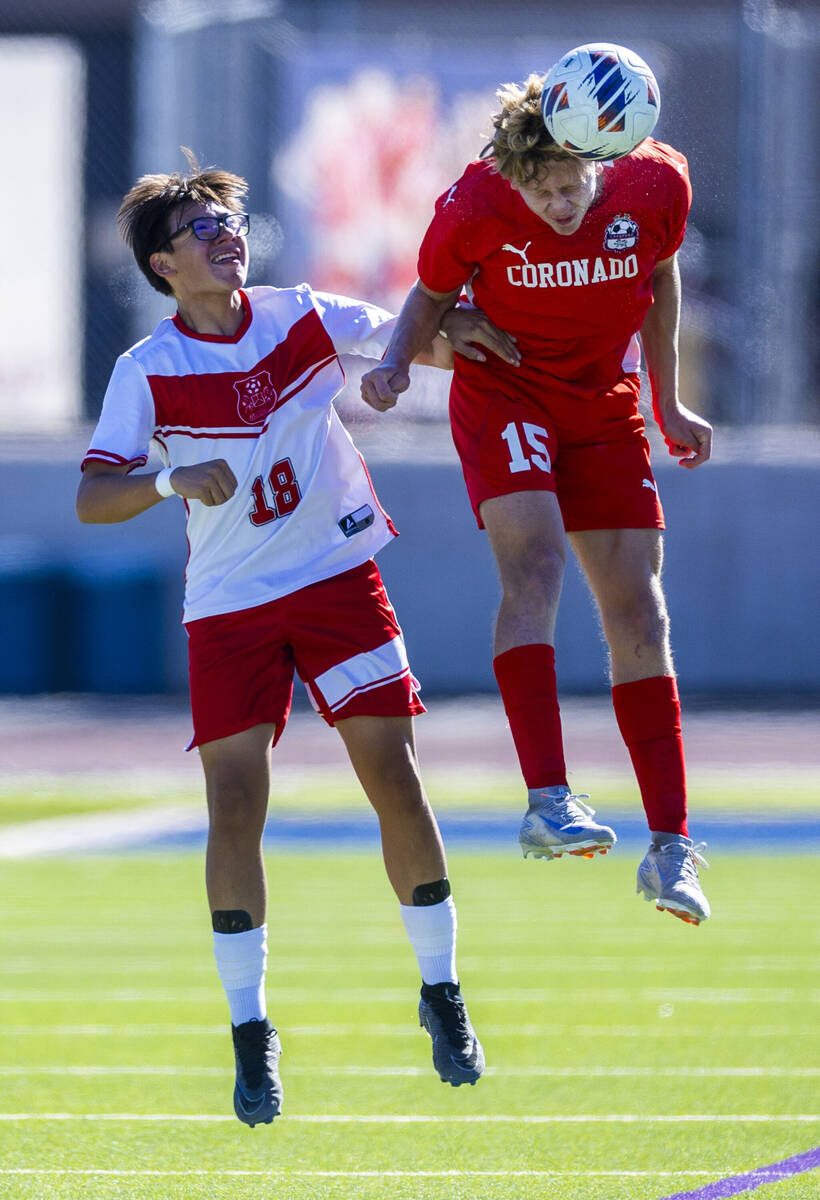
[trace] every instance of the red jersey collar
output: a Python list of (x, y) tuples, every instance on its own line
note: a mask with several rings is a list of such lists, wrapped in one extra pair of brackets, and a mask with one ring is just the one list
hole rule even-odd
[(237, 330), (233, 335), (226, 336), (222, 335), (198, 333), (187, 326), (177, 312), (172, 319), (178, 331), (185, 336), (193, 339), (218, 343), (235, 343), (241, 340), (251, 323), (253, 315), (250, 300), (244, 290), (240, 288), (239, 293), (243, 309), (243, 317)]

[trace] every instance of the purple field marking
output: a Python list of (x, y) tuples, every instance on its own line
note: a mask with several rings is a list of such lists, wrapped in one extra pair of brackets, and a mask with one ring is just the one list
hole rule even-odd
[(704, 1186), (693, 1191), (679, 1192), (662, 1198), (662, 1200), (716, 1200), (737, 1195), (742, 1192), (754, 1190), (759, 1187), (804, 1172), (820, 1167), (820, 1146), (766, 1167), (758, 1168), (746, 1174), (730, 1177)]

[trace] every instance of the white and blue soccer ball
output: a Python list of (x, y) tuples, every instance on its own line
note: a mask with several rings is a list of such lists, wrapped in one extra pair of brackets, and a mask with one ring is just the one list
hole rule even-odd
[(557, 144), (578, 157), (594, 160), (612, 160), (628, 154), (654, 130), (660, 111), (660, 92), (652, 70), (640, 56), (630, 49), (612, 43), (593, 43), (574, 48), (564, 55), (547, 74), (541, 100), (543, 119), (550, 134)]

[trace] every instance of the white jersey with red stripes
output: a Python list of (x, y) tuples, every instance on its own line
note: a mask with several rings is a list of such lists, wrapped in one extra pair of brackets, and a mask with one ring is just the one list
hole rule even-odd
[(351, 352), (379, 358), (387, 347), (395, 318), (384, 310), (360, 301), (316, 292), (304, 283), (290, 290), (256, 286), (240, 293), (245, 314), (235, 336), (201, 335), (187, 328), (178, 315), (163, 319), (153, 333), (117, 359), (105, 396), (101, 415), (84, 462), (101, 461), (137, 467), (146, 464), (153, 439), (165, 464), (173, 468), (224, 458), (238, 480), (235, 495), (223, 505), (212, 507), (186, 500), (189, 551), (183, 620), (187, 621), (258, 606), (363, 563), (397, 533), (379, 503), (363, 460), (337, 415), (333, 401), (345, 381), (338, 355)]

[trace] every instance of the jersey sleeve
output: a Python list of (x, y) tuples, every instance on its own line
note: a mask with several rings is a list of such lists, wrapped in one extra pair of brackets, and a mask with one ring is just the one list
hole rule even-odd
[(396, 321), (395, 315), (380, 307), (367, 302), (333, 294), (312, 292), (313, 301), (325, 329), (339, 354), (355, 354), (377, 359), (382, 358), (388, 346)]
[(683, 241), (692, 200), (692, 192), (688, 169), (688, 163), (685, 156), (674, 150), (667, 167), (668, 177), (668, 232), (666, 242), (659, 255), (660, 259), (670, 258), (680, 247)]
[(418, 273), (421, 283), (431, 291), (444, 294), (461, 289), (473, 276), (477, 263), (467, 244), (471, 223), (470, 189), (464, 176), (437, 199), (433, 218), (426, 232), (420, 248), (418, 260)]
[(117, 360), (106, 391), (100, 416), (88, 450), (82, 464), (83, 470), (89, 461), (99, 461), (128, 466), (129, 470), (144, 465), (148, 461), (149, 445), (155, 429), (155, 414), (153, 398), (145, 374), (137, 361), (128, 353), (120, 356)]

